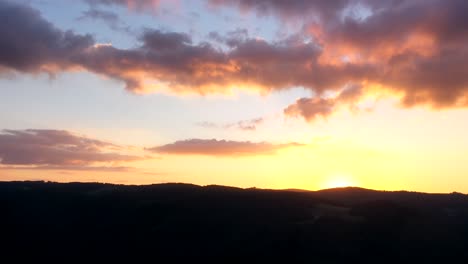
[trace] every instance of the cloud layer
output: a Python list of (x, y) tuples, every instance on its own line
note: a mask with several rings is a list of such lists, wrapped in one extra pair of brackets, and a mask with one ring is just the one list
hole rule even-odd
[(257, 143), (246, 141), (233, 141), (210, 139), (189, 139), (187, 140), (177, 141), (173, 143), (147, 149), (152, 152), (161, 153), (183, 155), (200, 155), (223, 156), (239, 156), (258, 155), (273, 154), (279, 150), (291, 147), (300, 146), (302, 145), (296, 143), (282, 144), (273, 144), (265, 142)]
[(211, 0), (210, 3), (217, 6), (230, 6), (264, 15), (276, 16), (283, 20), (302, 20), (306, 29), (302, 33), (311, 37), (321, 48), (319, 61), (339, 65), (347, 65), (353, 69), (367, 65), (365, 72), (349, 70), (342, 73), (334, 68), (324, 74), (346, 79), (350, 82), (360, 82), (378, 86), (402, 94), (402, 103), (407, 106), (422, 104), (429, 104), (435, 107), (467, 106), (468, 102), (467, 94), (468, 86), (467, 64), (468, 60), (468, 48), (465, 43), (468, 39), (468, 17), (464, 14), (468, 7), (468, 2), (461, 0), (436, 0), (426, 1), (422, 0), (376, 1), (364, 0), (312, 1), (298, 0), (287, 1), (265, 0)]
[(28, 7), (6, 2), (0, 0), (0, 20), (1, 24), (0, 33), (7, 36), (0, 47), (0, 64), (6, 68), (24, 72), (52, 72), (74, 69), (81, 69), (124, 81), (127, 89), (135, 92), (156, 89), (168, 89), (175, 92), (220, 93), (234, 87), (246, 87), (265, 90), (285, 89), (295, 86), (302, 86), (317, 90), (322, 90), (343, 84), (348, 80), (337, 76), (331, 78), (325, 71), (338, 72), (346, 76), (364, 74), (365, 70), (361, 67), (351, 68), (347, 66), (336, 68), (330, 66), (322, 67), (317, 60), (321, 49), (313, 43), (291, 42), (280, 42), (270, 43), (263, 40), (247, 38), (233, 43), (230, 51), (223, 51), (214, 47), (208, 43), (192, 43), (191, 37), (187, 34), (154, 30), (146, 30), (140, 38), (141, 46), (137, 48), (128, 50), (118, 49), (108, 45), (97, 45), (90, 35), (78, 35), (69, 31), (64, 33), (42, 18), (38, 12)]
[(45, 130), (29, 129), (27, 130), (3, 130), (0, 134), (0, 163), (7, 165), (28, 165), (69, 166), (76, 169), (79, 166), (86, 166), (95, 163), (115, 163), (127, 161), (133, 161), (141, 158), (129, 155), (118, 154), (120, 147), (110, 143), (73, 134), (67, 131), (59, 130)]
[[(291, 115), (300, 114), (311, 121), (317, 115), (327, 116), (342, 100), (329, 101), (323, 95), (326, 91), (340, 92), (349, 84), (363, 85), (365, 91), (386, 91), (401, 96), (402, 105), (409, 106), (427, 104), (436, 107), (466, 107), (468, 103), (468, 19), (464, 12), (468, 9), (468, 2), (461, 0), (430, 0), (373, 1), (365, 0), (312, 1), (298, 0), (287, 1), (265, 0), (210, 0), (211, 5), (237, 7), (243, 10), (250, 10), (259, 14), (276, 16), (283, 20), (294, 19), (303, 21), (304, 28), (297, 36), (281, 40), (271, 41), (250, 37), (244, 32), (223, 37), (223, 33), (215, 32), (212, 37), (225, 42), (226, 48), (207, 42), (194, 43), (189, 34), (148, 29), (139, 37), (139, 46), (131, 49), (120, 49), (107, 45), (98, 45), (92, 37), (58, 29), (30, 7), (3, 0), (0, 0), (0, 71), (11, 71), (31, 73), (44, 72), (53, 73), (71, 70), (81, 70), (91, 72), (122, 81), (130, 92), (144, 92), (155, 90), (168, 90), (175, 93), (186, 92), (203, 94), (224, 92), (233, 88), (253, 89), (267, 92), (299, 86), (313, 91), (318, 98), (302, 99), (284, 112)], [(105, 6), (114, 4), (141, 8), (158, 5), (156, 1), (87, 0), (94, 5)]]

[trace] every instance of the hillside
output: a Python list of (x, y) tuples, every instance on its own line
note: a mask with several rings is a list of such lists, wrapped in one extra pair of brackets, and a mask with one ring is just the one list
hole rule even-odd
[(221, 186), (200, 186), (184, 184), (161, 184), (142, 186), (134, 186), (88, 183), (0, 182), (0, 209), (2, 213), (0, 225), (5, 255), (11, 255), (18, 259), (26, 258), (43, 259), (93, 258), (101, 257), (111, 260), (170, 257), (174, 259), (200, 257), (244, 260), (248, 257), (270, 260), (284, 259), (290, 261), (303, 261), (319, 263), (341, 263), (345, 260), (367, 262), (468, 260), (468, 196), (461, 194), (431, 194), (408, 192), (385, 192), (354, 188), (345, 188), (316, 191), (244, 189)]

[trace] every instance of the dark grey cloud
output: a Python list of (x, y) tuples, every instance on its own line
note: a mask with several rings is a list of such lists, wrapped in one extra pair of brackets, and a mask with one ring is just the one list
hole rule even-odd
[(142, 48), (147, 50), (156, 52), (163, 51), (172, 51), (181, 49), (183, 50), (192, 45), (192, 41), (190, 36), (188, 34), (172, 32), (164, 32), (157, 30), (146, 30), (141, 38), (143, 44)]
[(61, 130), (47, 130), (29, 129), (27, 130), (3, 130), (0, 134), (0, 163), (8, 165), (30, 165), (65, 166), (80, 166), (89, 165), (96, 162), (120, 162), (137, 160), (142, 158), (135, 156), (119, 154), (120, 147), (114, 144), (73, 134), (67, 131)]
[(189, 139), (187, 140), (177, 141), (173, 143), (151, 148), (148, 148), (149, 151), (157, 153), (162, 153), (180, 155), (199, 155), (222, 156), (237, 156), (260, 155), (266, 155), (273, 154), (281, 149), (292, 147), (303, 146), (297, 143), (279, 144), (275, 144), (264, 142), (257, 143), (248, 141), (233, 141), (210, 139)]
[(75, 56), (79, 55), (94, 42), (90, 35), (78, 35), (70, 31), (62, 31), (56, 28), (50, 23), (43, 19), (38, 11), (29, 7), (8, 1), (0, 1), (0, 34), (3, 38), (0, 42), (0, 66), (26, 72), (51, 71), (55, 68), (62, 70), (66, 69), (71, 66), (70, 59)]

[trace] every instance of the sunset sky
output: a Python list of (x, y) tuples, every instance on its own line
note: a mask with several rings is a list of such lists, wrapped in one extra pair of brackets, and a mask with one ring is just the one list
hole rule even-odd
[(468, 191), (468, 1), (456, 0), (159, 0), (0, 0), (0, 180), (33, 180), (101, 182), (124, 184), (145, 184), (167, 182), (178, 182), (281, 189), (292, 188), (313, 190), (350, 185), (373, 189), (436, 192)]

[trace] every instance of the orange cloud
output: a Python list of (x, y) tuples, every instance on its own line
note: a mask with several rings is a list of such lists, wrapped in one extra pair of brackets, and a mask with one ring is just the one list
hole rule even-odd
[(363, 90), (361, 85), (353, 84), (355, 85), (349, 85), (343, 90), (335, 97), (331, 98), (323, 98), (319, 97), (307, 98), (302, 98), (298, 99), (295, 103), (290, 105), (284, 110), (285, 116), (301, 117), (310, 122), (315, 121), (319, 117), (326, 118), (332, 114), (341, 105), (348, 105), (353, 107), (356, 102), (361, 98), (363, 94)]

